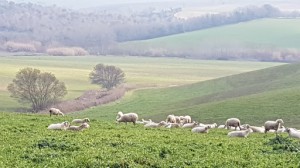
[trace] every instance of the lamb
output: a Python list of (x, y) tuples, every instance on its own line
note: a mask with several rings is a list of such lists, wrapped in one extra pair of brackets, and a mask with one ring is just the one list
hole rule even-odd
[(225, 125), (219, 125), (218, 128), (225, 128)]
[(230, 118), (226, 120), (224, 128), (226, 127), (227, 129), (231, 129), (228, 127), (235, 127), (235, 131), (238, 126), (241, 131), (240, 122), (240, 120), (236, 118)]
[(251, 131), (250, 128), (250, 127), (248, 124), (246, 127), (247, 129), (246, 130), (236, 131), (229, 132), (228, 135), (230, 137), (240, 137), (247, 138), (247, 137)]
[(89, 118), (85, 118), (83, 119), (75, 119), (70, 123), (76, 123), (81, 124), (82, 123), (86, 123), (90, 122)]
[(300, 139), (300, 132), (295, 129), (291, 128), (286, 128), (286, 132), (288, 133), (290, 137)]
[(127, 125), (127, 122), (132, 122), (135, 126), (137, 119), (138, 121), (138, 115), (135, 113), (131, 113), (123, 114), (122, 112), (118, 112), (119, 119), (118, 117), (116, 120), (118, 123), (123, 122), (125, 122)]
[(69, 126), (70, 125), (68, 121), (64, 121), (66, 122), (54, 124), (50, 124), (47, 129), (56, 130), (66, 130)]
[(52, 115), (60, 115), (64, 116), (64, 115), (59, 109), (55, 108), (50, 108), (49, 112), (50, 114), (50, 118), (51, 116)]
[(270, 130), (275, 130), (275, 131), (277, 135), (277, 131), (281, 126), (281, 125), (285, 124), (284, 123), (282, 119), (278, 119), (275, 121), (266, 121), (264, 125), (265, 129), (265, 133), (266, 133)]
[(192, 123), (186, 123), (181, 127), (184, 128), (193, 128), (197, 126), (199, 124), (195, 122)]
[(166, 122), (175, 123), (176, 123), (176, 119), (174, 115), (172, 114), (173, 115), (168, 115), (166, 121)]
[(83, 123), (79, 126), (71, 126), (67, 128), (67, 130), (76, 131), (80, 131), (86, 128), (87, 128), (91, 127), (86, 123)]
[(208, 132), (210, 128), (210, 126), (206, 126), (204, 127), (196, 127), (191, 130), (191, 132), (196, 133), (208, 133)]

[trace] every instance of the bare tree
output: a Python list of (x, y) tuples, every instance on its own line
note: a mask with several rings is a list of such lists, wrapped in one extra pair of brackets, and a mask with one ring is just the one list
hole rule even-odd
[(91, 81), (92, 84), (96, 84), (100, 85), (104, 88), (108, 89), (109, 90), (118, 85), (124, 82), (125, 76), (124, 72), (119, 68), (114, 66), (107, 65), (101, 64), (97, 64), (94, 68), (89, 77)]
[(31, 68), (24, 68), (17, 73), (15, 78), (12, 83), (8, 85), (7, 89), (11, 93), (11, 97), (16, 98), (21, 103), (27, 103), (31, 104), (33, 112), (37, 112), (56, 102), (67, 94), (67, 91), (64, 82), (59, 82), (53, 74), (47, 72), (41, 73), (40, 70)]

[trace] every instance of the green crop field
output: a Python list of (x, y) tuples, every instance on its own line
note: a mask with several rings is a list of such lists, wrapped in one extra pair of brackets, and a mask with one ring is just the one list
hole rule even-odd
[(19, 111), (23, 106), (18, 103), (10, 97), (8, 91), (6, 90), (7, 86), (13, 79), (18, 71), (23, 68), (28, 67), (38, 68), (42, 71), (51, 72), (61, 81), (65, 82), (68, 92), (66, 99), (72, 99), (81, 95), (84, 91), (92, 89), (98, 89), (99, 87), (95, 85), (91, 85), (89, 82), (88, 76), (92, 69), (97, 63), (101, 63), (118, 66), (125, 72), (127, 84), (136, 86), (137, 87), (164, 87), (172, 85), (179, 85), (197, 82), (229, 75), (260, 69), (277, 65), (281, 63), (266, 63), (250, 62), (218, 61), (186, 60), (188, 59), (156, 58), (126, 57), (107, 56), (73, 57), (61, 57), (39, 56), (6, 56), (0, 57), (0, 64), (1, 68), (0, 73), (0, 111)]
[(118, 111), (129, 112), (135, 112), (140, 114), (140, 118), (151, 119), (155, 121), (160, 121), (165, 119), (167, 115), (171, 114), (182, 115), (191, 115), (194, 120), (204, 123), (214, 123), (223, 124), (227, 118), (236, 117), (241, 119), (242, 123), (247, 123), (251, 125), (261, 125), (268, 120), (274, 120), (281, 118), (285, 121), (285, 125), (291, 127), (300, 127), (299, 111), (300, 107), (300, 64), (288, 64), (231, 76), (216, 79), (177, 87), (143, 90), (137, 91), (118, 102), (96, 108), (88, 109), (84, 112), (71, 114), (78, 117), (88, 116), (94, 118), (105, 120), (114, 120), (115, 116)]
[(153, 129), (146, 129), (139, 125), (134, 126), (131, 124), (116, 124), (111, 121), (101, 121), (92, 119), (90, 123), (90, 128), (81, 132), (59, 131), (47, 130), (47, 126), (52, 123), (59, 123), (66, 120), (70, 121), (73, 119), (69, 116), (63, 117), (28, 114), (6, 113), (0, 113), (0, 144), (0, 167), (7, 168), (13, 167), (24, 168), (33, 167), (37, 168), (42, 167), (87, 168), (112, 167), (112, 168), (139, 167), (213, 167), (247, 167), (251, 168), (256, 167), (300, 167), (299, 141), (288, 139), (286, 132), (281, 135), (280, 141), (274, 139), (275, 135), (271, 133), (265, 134), (251, 133), (248, 138), (231, 138), (227, 137), (228, 130), (213, 129), (207, 134), (199, 134), (191, 133), (190, 129), (170, 129), (165, 128)]
[(237, 48), (235, 49), (244, 48), (289, 48), (300, 49), (300, 39), (298, 38), (300, 33), (300, 19), (261, 19), (252, 21), (229, 25), (212, 28), (191, 32), (147, 40), (121, 43), (120, 48), (132, 48), (133, 45), (136, 50), (154, 49), (171, 50), (182, 51), (204, 50), (209, 47), (218, 48)]

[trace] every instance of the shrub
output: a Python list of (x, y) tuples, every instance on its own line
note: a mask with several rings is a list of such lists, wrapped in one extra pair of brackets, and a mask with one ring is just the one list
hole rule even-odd
[(48, 48), (46, 51), (47, 54), (55, 56), (79, 56), (88, 55), (89, 53), (84, 49), (80, 47), (59, 47), (55, 48)]

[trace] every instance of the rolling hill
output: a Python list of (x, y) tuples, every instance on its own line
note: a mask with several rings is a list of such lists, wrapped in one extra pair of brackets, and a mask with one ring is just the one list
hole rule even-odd
[[(263, 19), (223, 26), (185, 33), (147, 40), (121, 43), (119, 47), (121, 49), (129, 51), (133, 54), (139, 54), (159, 56), (168, 56), (191, 57), (217, 59), (242, 59), (275, 60), (279, 61), (285, 59), (289, 60), (298, 59), (298, 55), (300, 47), (300, 42), (299, 38), (300, 30), (300, 19), (276, 18), (278, 19)], [(288, 55), (283, 52), (289, 53), (291, 58), (286, 58)]]
[(300, 64), (290, 64), (249, 72), (202, 82), (178, 87), (173, 87), (162, 89), (154, 89), (140, 90), (127, 95), (122, 101), (91, 109), (78, 113), (71, 114), (79, 117), (86, 116), (103, 120), (114, 120), (115, 116), (118, 111), (129, 112), (133, 111), (139, 113), (141, 118), (150, 118), (156, 121), (164, 120), (168, 114), (185, 115), (191, 115), (194, 120), (205, 123), (216, 122), (222, 125), (226, 119), (230, 117), (236, 117), (241, 119), (243, 123), (261, 125), (267, 120), (274, 120), (278, 118), (282, 118), (287, 126), (300, 127), (299, 117), (298, 119), (300, 104), (299, 105), (300, 97)]

